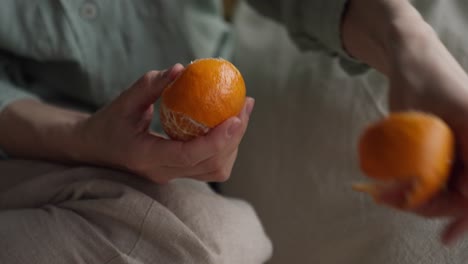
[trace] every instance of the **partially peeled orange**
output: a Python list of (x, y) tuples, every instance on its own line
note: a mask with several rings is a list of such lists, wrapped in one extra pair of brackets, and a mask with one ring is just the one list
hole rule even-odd
[(356, 190), (371, 193), (377, 200), (380, 194), (392, 188), (405, 186), (405, 191), (402, 198), (402, 203), (398, 206), (404, 208), (415, 208), (424, 204), (444, 189), (448, 180), (454, 158), (454, 136), (448, 125), (441, 119), (433, 115), (420, 112), (401, 112), (392, 114), (386, 118), (368, 127), (361, 136), (359, 144), (359, 156), (361, 169), (373, 182), (353, 185)]
[(238, 69), (231, 63), (223, 59), (209, 58), (196, 60), (187, 66), (174, 82), (169, 85), (163, 92), (160, 110), (160, 119), (164, 130), (169, 137), (176, 140), (186, 141), (205, 134), (210, 130), (229, 118), (238, 115), (243, 107), (246, 96), (246, 90), (244, 81), (242, 76)]

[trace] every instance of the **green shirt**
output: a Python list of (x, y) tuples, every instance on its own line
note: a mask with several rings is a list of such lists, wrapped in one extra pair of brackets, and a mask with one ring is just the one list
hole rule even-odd
[[(0, 110), (14, 100), (29, 97), (39, 97), (48, 102), (93, 111), (113, 98), (145, 72), (155, 69), (164, 69), (177, 62), (186, 63), (201, 57), (229, 57), (232, 44), (232, 35), (229, 25), (222, 19), (222, 1), (212, 0), (98, 0), (3, 0), (0, 9)], [(250, 1), (260, 12), (285, 24), (292, 38), (302, 49), (314, 49), (321, 48), (350, 61), (341, 47), (339, 25), (346, 0), (252, 0)]]

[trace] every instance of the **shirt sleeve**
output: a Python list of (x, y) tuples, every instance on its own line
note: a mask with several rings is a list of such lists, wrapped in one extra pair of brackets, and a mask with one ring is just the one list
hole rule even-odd
[(348, 0), (248, 0), (253, 7), (260, 13), (277, 21), (285, 25), (292, 39), (301, 50), (321, 50), (326, 52), (332, 56), (339, 57), (341, 65), (348, 73), (353, 74), (361, 73), (367, 70), (368, 66), (352, 58), (343, 48), (341, 36), (341, 27), (342, 17), (345, 11)]
[(16, 87), (12, 84), (4, 80), (0, 80), (0, 112), (9, 104), (17, 100), (24, 99), (38, 99), (38, 97), (31, 93), (29, 93), (22, 89), (18, 87)]
[[(17, 86), (12, 82), (8, 80), (5, 69), (4, 63), (0, 55), (0, 112), (2, 112), (6, 106), (13, 102), (17, 100), (24, 99), (35, 99), (40, 100), (37, 96), (24, 90)], [(0, 161), (9, 157), (0, 147)]]
[(21, 99), (39, 99), (38, 96), (23, 89), (18, 85), (19, 83), (12, 80), (16, 77), (11, 76), (8, 64), (0, 54), (0, 112), (9, 104), (14, 101)]
[[(36, 25), (39, 23), (37, 17), (46, 14), (37, 8), (26, 8), (26, 1), (15, 1), (10, 0), (6, 1), (2, 1), (0, 11), (0, 111), (2, 111), (7, 105), (16, 100), (30, 98), (38, 98), (38, 96), (28, 90), (27, 82), (21, 72), (21, 66), (16, 58), (23, 58), (42, 59), (37, 56), (32, 56), (37, 53), (39, 45), (48, 46), (51, 44), (44, 38), (48, 35), (44, 32), (31, 32), (32, 25)], [(30, 6), (39, 6), (41, 1), (29, 1)], [(31, 13), (35, 10), (38, 14)]]

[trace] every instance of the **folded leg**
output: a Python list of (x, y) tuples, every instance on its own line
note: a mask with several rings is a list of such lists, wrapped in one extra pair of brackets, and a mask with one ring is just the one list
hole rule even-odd
[[(68, 167), (25, 161), (2, 161), (0, 165), (0, 229), (0, 263), (34, 263), (113, 263), (262, 263), (268, 259), (271, 254), (271, 245), (255, 213), (249, 205), (242, 201), (225, 198), (214, 193), (206, 184), (189, 180), (180, 180), (164, 186), (160, 186), (128, 174), (111, 170), (88, 167)], [(15, 177), (20, 180), (3, 182), (4, 177)]]

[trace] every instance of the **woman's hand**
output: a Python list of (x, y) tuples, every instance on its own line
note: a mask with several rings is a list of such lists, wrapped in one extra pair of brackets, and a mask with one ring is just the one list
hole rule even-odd
[(111, 103), (91, 116), (54, 107), (36, 101), (26, 100), (11, 103), (0, 115), (0, 146), (13, 157), (35, 158), (100, 165), (127, 170), (159, 183), (165, 183), (176, 178), (187, 177), (205, 181), (224, 181), (228, 179), (236, 157), (239, 144), (245, 132), (254, 103), (253, 98), (247, 98), (243, 109), (237, 117), (232, 117), (212, 130), (206, 135), (188, 142), (172, 141), (148, 129), (153, 116), (153, 104), (159, 97), (166, 86), (183, 70), (183, 66), (178, 64), (171, 69), (163, 72), (153, 71), (146, 74)]
[[(455, 134), (458, 149), (455, 167), (447, 191), (441, 194), (422, 208), (415, 209), (414, 213), (428, 217), (450, 217), (453, 221), (447, 228), (443, 235), (443, 241), (447, 243), (451, 242), (457, 237), (468, 230), (468, 172), (464, 169), (468, 167), (468, 76), (444, 46), (430, 27), (410, 4), (408, 0), (351, 0), (343, 27), (343, 37), (345, 46), (352, 55), (379, 70), (388, 77), (390, 87), (389, 92), (390, 107), (392, 111), (417, 110), (429, 112), (438, 115), (447, 122)], [(380, 200), (388, 205), (398, 207), (399, 196), (404, 195), (404, 190), (392, 190), (382, 196)]]
[[(453, 221), (446, 229), (442, 238), (445, 243), (449, 243), (468, 230), (468, 174), (466, 170), (468, 163), (468, 77), (461, 67), (443, 46), (434, 34), (427, 35), (418, 40), (414, 39), (410, 45), (415, 46), (407, 48), (395, 57), (395, 64), (399, 70), (393, 70), (389, 77), (390, 84), (389, 95), (391, 111), (419, 110), (435, 114), (443, 118), (449, 125), (455, 134), (457, 151), (452, 175), (447, 190), (426, 205), (413, 211), (425, 217), (450, 217)], [(390, 206), (395, 199), (390, 196), (386, 198)]]
[(206, 135), (188, 142), (184, 142), (169, 140), (160, 135), (148, 130), (153, 116), (153, 104), (159, 97), (164, 89), (184, 68), (180, 65), (176, 65), (170, 70), (163, 72), (152, 71), (146, 74), (111, 103), (81, 123), (78, 127), (85, 147), (83, 151), (89, 162), (96, 162), (113, 167), (120, 167), (138, 174), (158, 183), (164, 183), (176, 178), (187, 177), (205, 181), (226, 181), (229, 177), (237, 154), (238, 146), (246, 130), (250, 113), (253, 107), (254, 99), (248, 98), (242, 111), (237, 117), (231, 118), (212, 130)]

